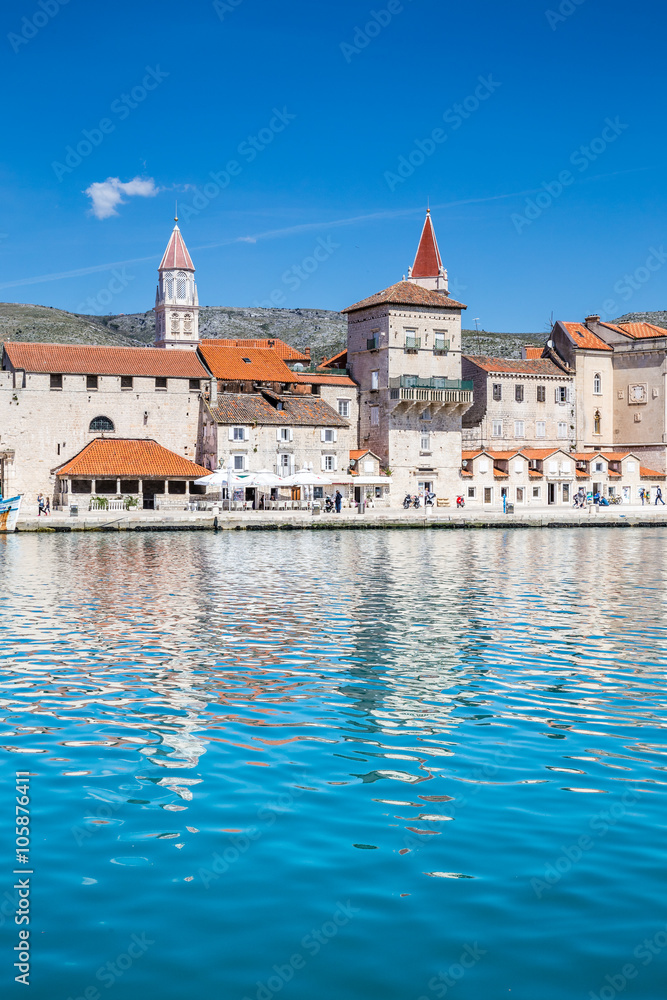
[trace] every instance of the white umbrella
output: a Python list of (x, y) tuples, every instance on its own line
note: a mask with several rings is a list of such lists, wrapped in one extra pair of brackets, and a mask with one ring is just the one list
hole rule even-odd
[(264, 469), (254, 473), (250, 473), (250, 477), (252, 481), (252, 486), (261, 487), (278, 487), (284, 485), (285, 480), (269, 470)]
[[(224, 468), (219, 468), (214, 472), (206, 476), (200, 478), (194, 481), (196, 485), (205, 485), (211, 487), (226, 485), (230, 482), (228, 470)], [(249, 476), (239, 476), (232, 473), (231, 480), (231, 485), (239, 485), (244, 484), (248, 485)]]
[(306, 486), (333, 485), (332, 480), (317, 474), (306, 468), (303, 468), (291, 476), (284, 479), (283, 484), (287, 486)]

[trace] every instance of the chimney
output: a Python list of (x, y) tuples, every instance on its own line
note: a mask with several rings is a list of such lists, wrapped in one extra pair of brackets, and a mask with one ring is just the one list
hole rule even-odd
[(600, 324), (600, 315), (590, 315), (585, 318), (585, 323), (588, 327), (592, 324)]
[(311, 356), (311, 351), (310, 347), (305, 347), (307, 348), (304, 348), (302, 353), (310, 360)]
[(212, 378), (210, 381), (210, 390), (209, 401), (211, 406), (217, 406), (218, 400), (218, 383), (217, 378)]

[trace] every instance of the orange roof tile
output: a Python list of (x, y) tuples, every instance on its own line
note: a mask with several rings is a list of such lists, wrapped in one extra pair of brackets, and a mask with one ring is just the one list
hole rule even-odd
[(507, 473), (502, 472), (494, 468), (494, 478), (500, 478), (505, 479), (509, 478), (509, 474)]
[(514, 450), (506, 451), (498, 451), (490, 450), (486, 453), (495, 460), (508, 460), (513, 457), (521, 454), (521, 450), (519, 448)]
[(473, 472), (466, 469), (461, 469), (460, 472), (461, 476), (466, 477), (471, 477), (473, 476)]
[(207, 378), (208, 374), (194, 350), (176, 349), (92, 346), (82, 345), (6, 342), (4, 346), (5, 355), (12, 367), (35, 373), (117, 375), (192, 378)]
[(577, 478), (586, 479), (590, 478), (590, 474), (584, 470), (578, 470), (577, 468), (576, 472), (576, 476)]
[(484, 451), (481, 449), (473, 451), (462, 451), (462, 460), (471, 460), (480, 455), (484, 454)]
[(62, 477), (85, 478), (119, 477), (146, 478), (187, 478), (194, 479), (209, 474), (209, 470), (163, 447), (153, 440), (99, 438), (90, 442), (76, 455), (57, 470), (57, 474)]
[(205, 343), (211, 343), (234, 347), (265, 349), (271, 349), (281, 358), (285, 361), (309, 362), (310, 358), (308, 354), (302, 352), (288, 344), (279, 338), (268, 338), (214, 339), (206, 339)]
[(622, 323), (617, 326), (624, 333), (631, 338), (636, 339), (667, 337), (667, 330), (649, 323)]
[(223, 380), (263, 381), (289, 383), (295, 381), (295, 375), (273, 349), (264, 348), (238, 347), (225, 340), (207, 340), (200, 343), (200, 351), (206, 363), (216, 378)]
[[(349, 423), (321, 398), (313, 395), (281, 396), (265, 393), (235, 393), (223, 392), (218, 395), (217, 405), (209, 405), (208, 409), (213, 419), (222, 424), (246, 424), (288, 426), (313, 426), (348, 427)], [(271, 401), (272, 395), (276, 402), (282, 402), (282, 408), (278, 409)]]
[(612, 351), (611, 347), (593, 333), (583, 323), (563, 322), (561, 320), (561, 324), (565, 329), (575, 346), (585, 349)]
[(622, 453), (612, 453), (598, 452), (602, 457), (608, 461), (619, 461), (619, 462), (628, 457), (631, 453), (626, 452)]
[(542, 347), (532, 346), (528, 346), (525, 348), (526, 358), (528, 360), (534, 360), (542, 358), (543, 349)]
[(347, 353), (347, 348), (345, 348), (331, 357), (323, 360), (318, 367), (319, 368), (331, 367), (338, 368), (347, 367), (346, 359)]
[(348, 376), (343, 376), (329, 375), (325, 372), (321, 373), (302, 373), (294, 372), (290, 381), (301, 384), (336, 385), (356, 388), (357, 384)]
[(537, 470), (535, 470), (529, 469), (528, 473), (530, 478), (543, 478), (543, 473), (542, 473)]
[(640, 477), (644, 478), (665, 479), (665, 473), (652, 470), (646, 467), (640, 466)]
[[(352, 461), (357, 461), (364, 456), (368, 454), (374, 455), (369, 449), (364, 449), (358, 450), (350, 450), (349, 454)], [(379, 456), (373, 456), (377, 458)]]
[(426, 289), (421, 286), (409, 281), (401, 281), (385, 289), (342, 310), (342, 313), (348, 313), (382, 304), (429, 306), (445, 309), (465, 309), (468, 307), (461, 303), (449, 298), (445, 294)]
[(545, 358), (529, 359), (517, 359), (464, 355), (464, 359), (470, 362), (479, 368), (488, 372), (511, 373), (539, 376), (552, 376), (560, 378), (572, 378), (549, 359)]
[(608, 475), (611, 477), (616, 477), (621, 478), (622, 473), (611, 470), (608, 470)]
[(520, 452), (527, 458), (533, 460), (543, 460), (560, 451), (562, 449), (556, 448), (546, 449), (524, 448)]

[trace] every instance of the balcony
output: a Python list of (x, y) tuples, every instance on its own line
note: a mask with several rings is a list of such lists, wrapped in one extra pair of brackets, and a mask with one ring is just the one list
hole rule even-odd
[(427, 378), (421, 378), (414, 376), (402, 376), (389, 379), (390, 398), (393, 400), (415, 402), (438, 402), (446, 404), (471, 403), (473, 398), (472, 392), (473, 388), (473, 380), (453, 380), (439, 377)]
[(438, 337), (436, 335), (434, 343), (434, 354), (441, 355), (446, 355), (450, 348), (450, 341), (444, 338)]
[(367, 350), (371, 351), (372, 350), (377, 350), (379, 347), (379, 338), (376, 336), (367, 339)]
[(420, 350), (421, 344), (421, 338), (414, 336), (406, 336), (405, 343), (405, 352), (416, 352)]

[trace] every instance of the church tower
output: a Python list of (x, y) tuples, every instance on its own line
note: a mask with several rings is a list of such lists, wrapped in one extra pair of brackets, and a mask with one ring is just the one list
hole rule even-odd
[(414, 263), (408, 272), (408, 280), (427, 289), (448, 294), (448, 280), (447, 273), (443, 266), (430, 214), (430, 209), (428, 209)]
[(155, 310), (155, 346), (162, 348), (187, 348), (196, 349), (199, 344), (199, 309), (198, 296), (194, 275), (195, 269), (179, 228), (176, 223), (158, 269), (159, 277), (156, 295)]

